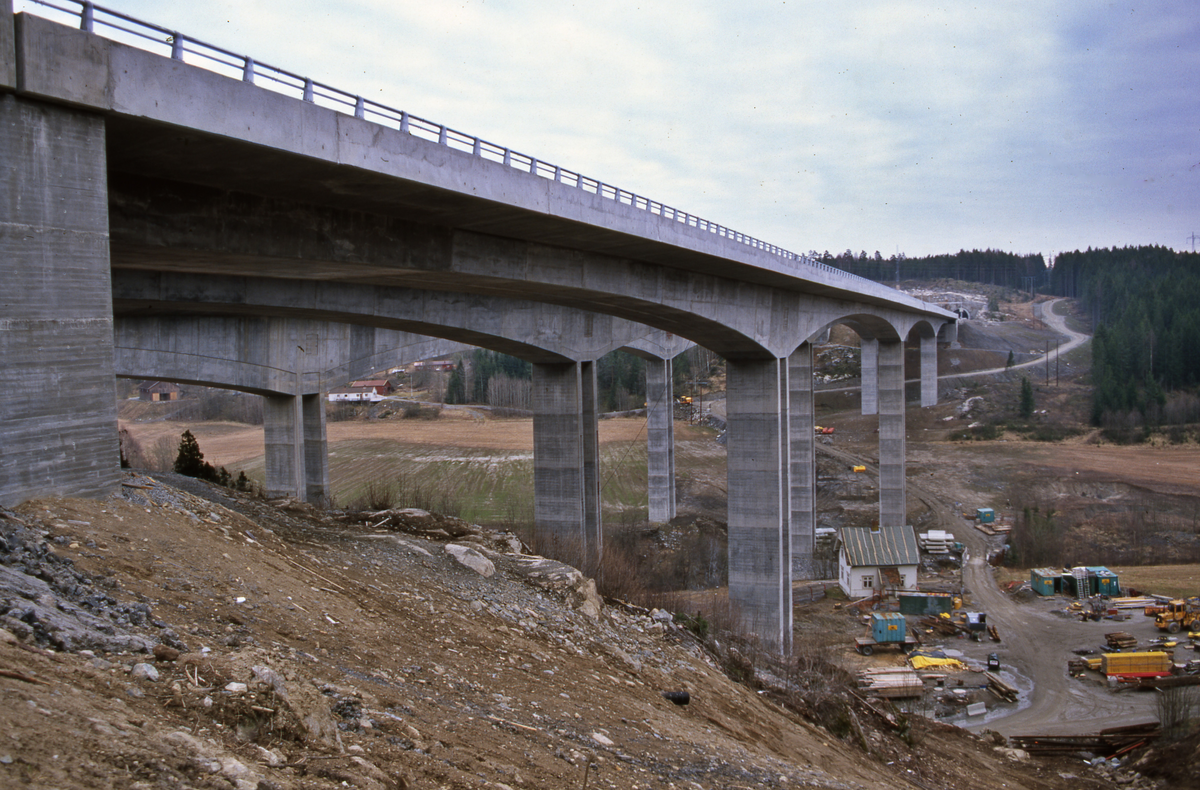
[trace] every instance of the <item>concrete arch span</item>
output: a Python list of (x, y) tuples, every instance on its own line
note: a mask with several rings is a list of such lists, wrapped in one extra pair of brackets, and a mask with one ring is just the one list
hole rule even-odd
[(114, 367), (117, 378), (157, 378), (182, 383), (216, 387), (266, 396), (316, 394), (387, 367), (439, 356), (470, 348), (462, 343), (393, 330), (303, 319), (236, 316), (173, 315), (152, 317), (120, 316), (114, 320)]

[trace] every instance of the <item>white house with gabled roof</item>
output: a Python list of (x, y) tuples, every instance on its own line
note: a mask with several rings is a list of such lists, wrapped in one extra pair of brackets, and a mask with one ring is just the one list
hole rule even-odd
[(919, 550), (914, 529), (911, 525), (887, 527), (848, 527), (841, 530), (841, 545), (839, 551), (839, 585), (849, 598), (860, 598), (881, 592), (918, 590), (917, 571), (919, 563)]

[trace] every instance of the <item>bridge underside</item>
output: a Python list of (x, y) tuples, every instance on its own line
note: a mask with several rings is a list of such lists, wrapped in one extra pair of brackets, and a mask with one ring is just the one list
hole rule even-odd
[[(0, 503), (48, 494), (99, 495), (116, 488), (118, 477), (114, 376), (114, 285), (117, 315), (263, 316), (421, 331), (412, 290), (551, 304), (568, 310), (573, 349), (550, 351), (537, 339), (547, 324), (530, 307), (531, 336), (460, 326), (442, 335), (467, 343), (494, 336), (538, 361), (540, 431), (558, 443), (545, 451), (554, 482), (539, 489), (539, 503), (567, 500), (582, 552), (599, 546), (596, 476), (594, 349), (626, 345), (615, 333), (615, 321), (635, 322), (686, 338), (724, 355), (729, 365), (730, 590), (733, 601), (767, 644), (786, 649), (791, 635), (790, 583), (793, 553), (811, 545), (811, 496), (797, 489), (795, 477), (811, 478), (811, 365), (808, 340), (830, 324), (849, 319), (878, 347), (877, 399), (881, 438), (881, 521), (905, 522), (902, 344), (912, 331), (933, 338), (947, 317), (885, 288), (829, 272), (785, 267), (773, 256), (601, 197), (214, 74), (23, 15), (0, 62), (20, 67), (0, 70), (0, 254), (6, 279), (5, 314), (0, 323)], [(303, 466), (295, 446), (321, 447), (311, 430), (317, 398), (301, 386), (271, 407), (276, 463)], [(346, 295), (378, 290), (370, 309)], [(273, 392), (287, 372), (265, 376), (264, 391)], [(565, 510), (539, 510), (548, 524)], [(130, 295), (131, 282), (154, 291)]]

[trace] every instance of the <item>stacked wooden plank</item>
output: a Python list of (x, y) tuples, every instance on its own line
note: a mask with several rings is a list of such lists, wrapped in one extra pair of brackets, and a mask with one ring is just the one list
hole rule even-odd
[(1113, 632), (1105, 634), (1106, 641), (1109, 647), (1115, 650), (1125, 650), (1137, 647), (1138, 641), (1134, 636), (1125, 632)]
[(888, 699), (918, 697), (924, 693), (925, 685), (915, 670), (904, 667), (886, 667), (863, 670), (858, 675), (858, 683), (868, 694)]
[(940, 617), (924, 617), (919, 622), (922, 627), (930, 629), (935, 633), (944, 636), (954, 636), (961, 632), (967, 634), (966, 628), (949, 619)]
[(987, 683), (987, 689), (999, 697), (1009, 702), (1016, 702), (1018, 697), (1018, 690), (1004, 682), (1001, 678), (990, 672), (984, 672)]

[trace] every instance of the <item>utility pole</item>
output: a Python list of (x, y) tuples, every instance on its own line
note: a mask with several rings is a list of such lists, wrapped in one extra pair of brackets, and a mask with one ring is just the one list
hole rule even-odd
[(1200, 241), (1200, 236), (1194, 232), (1187, 238), (1192, 242), (1193, 248), (1193, 252), (1197, 251), (1196, 250), (1196, 244), (1199, 239)]

